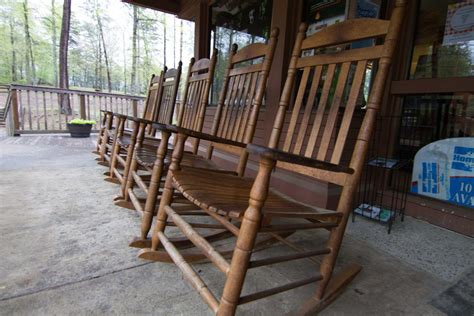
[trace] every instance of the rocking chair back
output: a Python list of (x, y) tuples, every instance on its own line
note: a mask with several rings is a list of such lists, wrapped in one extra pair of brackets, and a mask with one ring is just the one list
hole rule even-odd
[[(399, 10), (395, 10), (392, 20), (360, 19), (334, 25), (326, 28), (312, 36), (305, 38), (306, 26), (301, 25), (293, 52), (287, 78), (269, 144), (270, 148), (279, 148), (283, 151), (339, 165), (343, 154), (348, 155), (350, 161), (348, 166), (359, 174), (367, 149), (368, 141), (373, 130), (377, 111), (380, 107), (387, 77), (401, 24), (401, 19), (398, 15)], [(277, 166), (341, 185), (347, 184), (345, 177), (340, 173), (300, 166), (295, 171), (295, 166), (281, 161)], [(347, 141), (349, 132), (354, 125), (354, 112), (358, 106), (365, 114), (354, 145), (349, 146)], [(362, 48), (351, 48), (351, 43), (372, 38), (376, 44), (383, 38), (383, 44)], [(371, 86), (367, 104), (358, 104), (368, 82)], [(289, 125), (285, 128), (285, 115), (291, 115)], [(292, 91), (296, 91), (296, 97), (290, 102)], [(317, 53), (308, 57), (308, 51)], [(358, 176), (351, 176), (352, 182)]]
[(157, 76), (153, 74), (149, 82), (147, 93), (142, 118), (150, 120), (153, 118), (153, 114), (157, 101), (161, 87), (162, 84), (163, 72), (158, 76)]
[[(265, 89), (277, 42), (279, 30), (276, 28), (272, 30), (269, 40), (267, 44), (259, 43), (251, 44), (237, 51), (237, 45), (233, 44), (226, 71), (224, 75), (224, 79), (211, 131), (211, 135), (216, 136), (243, 143), (250, 143), (253, 139), (255, 132), (258, 116), (264, 97)], [(213, 148), (217, 148), (234, 153), (239, 154), (241, 158), (239, 164), (237, 172), (242, 175), (244, 171), (247, 158), (245, 150), (227, 145), (211, 143), (208, 150), (208, 159), (212, 157)]]

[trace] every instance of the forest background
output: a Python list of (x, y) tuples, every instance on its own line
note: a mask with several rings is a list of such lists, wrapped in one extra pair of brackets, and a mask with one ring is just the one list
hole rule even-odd
[(0, 84), (16, 83), (51, 86), (66, 88), (70, 87), (128, 94), (144, 94), (151, 74), (159, 74), (165, 65), (170, 68), (177, 66), (180, 59), (185, 67), (193, 55), (194, 43), (194, 23), (160, 12), (129, 5), (117, 0), (0, 0)]

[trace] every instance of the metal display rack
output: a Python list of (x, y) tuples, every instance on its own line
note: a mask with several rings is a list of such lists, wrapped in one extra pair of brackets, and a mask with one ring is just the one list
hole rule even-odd
[(398, 158), (387, 158), (391, 156), (388, 150), (389, 146), (382, 144), (391, 138), (389, 133), (382, 133), (382, 128), (390, 128), (394, 122), (399, 122), (399, 117), (393, 116), (384, 116), (377, 119), (377, 126), (369, 152), (369, 158), (366, 163), (366, 167), (360, 181), (358, 193), (355, 198), (352, 216), (352, 220), (354, 223), (356, 215), (362, 216), (387, 225), (388, 234), (391, 232), (393, 224), (398, 216), (403, 222), (410, 181), (410, 171), (411, 161)]

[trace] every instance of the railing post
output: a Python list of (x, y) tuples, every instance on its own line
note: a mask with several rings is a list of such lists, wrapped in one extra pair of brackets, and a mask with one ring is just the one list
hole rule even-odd
[(133, 99), (132, 102), (132, 112), (134, 117), (137, 117), (138, 115), (138, 101), (135, 99)]
[(19, 131), (20, 127), (19, 117), (18, 108), (18, 96), (17, 91), (16, 89), (12, 89), (10, 90), (11, 96), (11, 108), (13, 120), (13, 125), (14, 129), (13, 133), (15, 137), (21, 135), (16, 131)]
[(80, 99), (80, 118), (83, 119), (87, 119), (86, 114), (86, 99), (84, 94), (81, 94), (79, 95)]

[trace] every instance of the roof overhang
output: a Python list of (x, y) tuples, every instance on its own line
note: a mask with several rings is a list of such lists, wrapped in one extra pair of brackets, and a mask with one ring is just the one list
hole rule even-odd
[(179, 15), (181, 11), (181, 1), (179, 0), (122, 0), (122, 2), (128, 3), (130, 4), (148, 8), (175, 15)]

